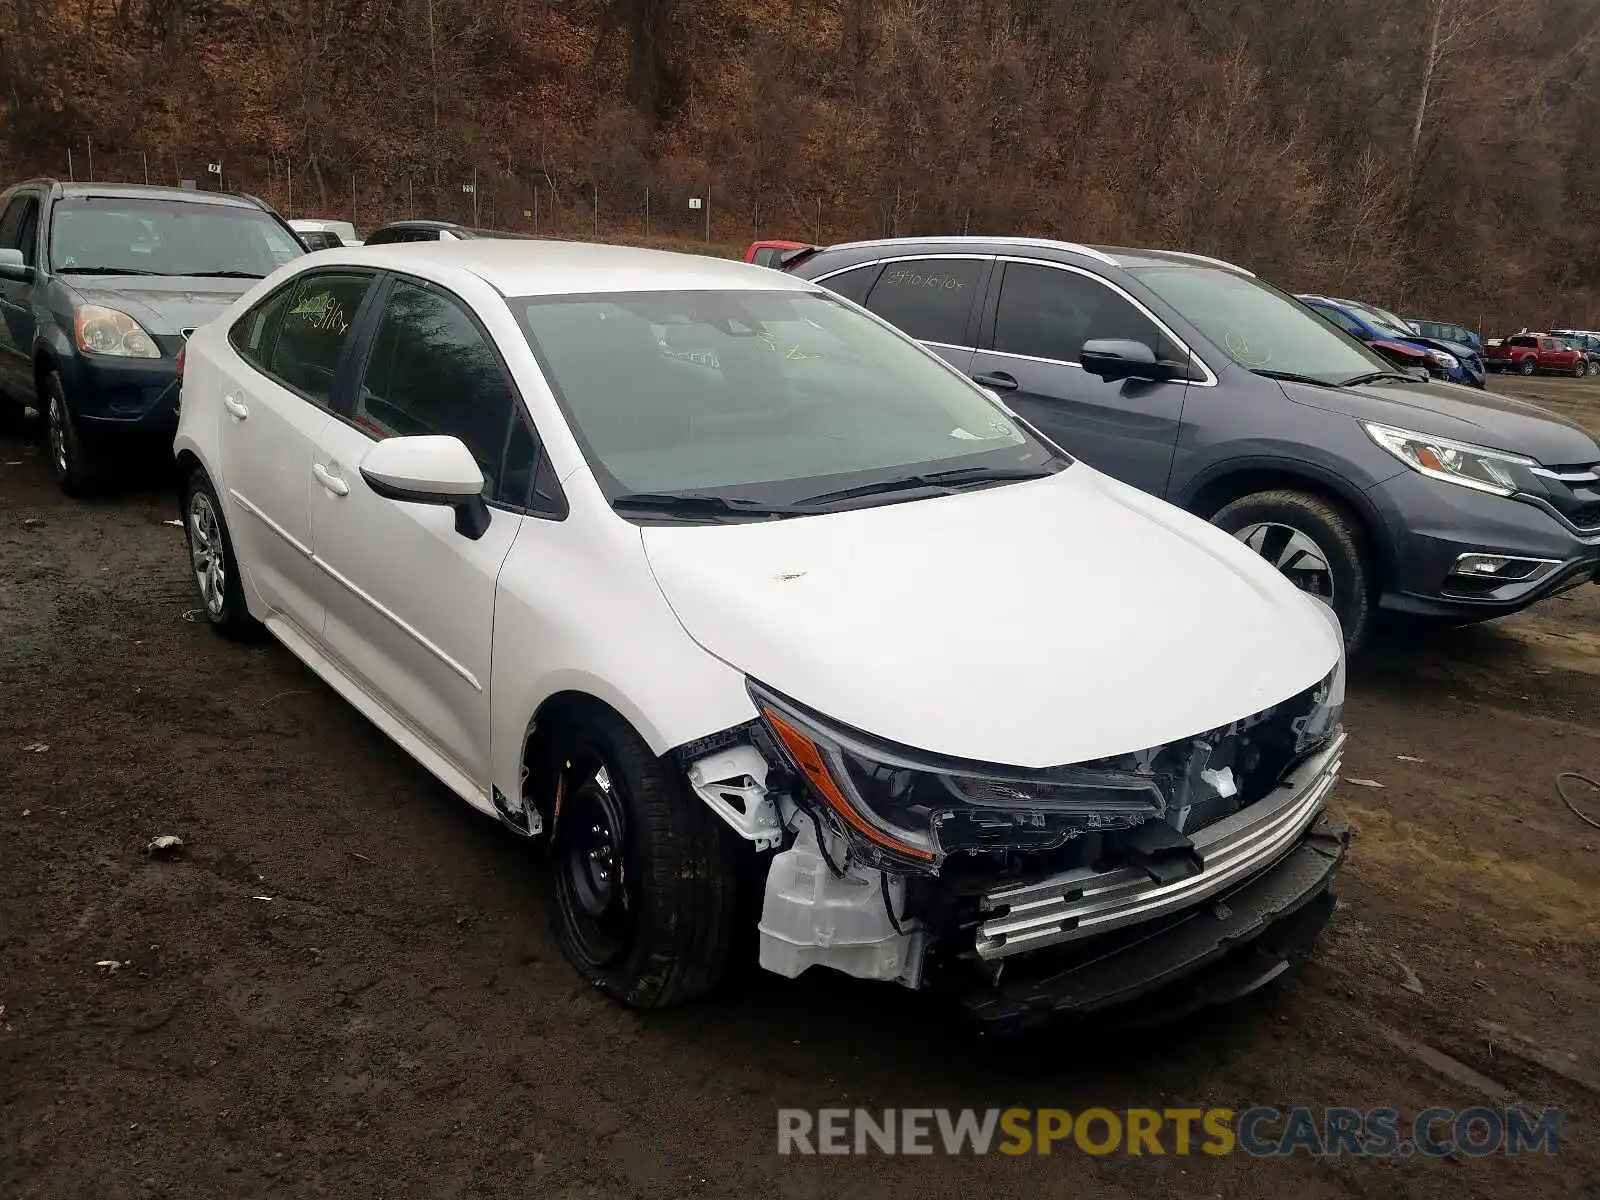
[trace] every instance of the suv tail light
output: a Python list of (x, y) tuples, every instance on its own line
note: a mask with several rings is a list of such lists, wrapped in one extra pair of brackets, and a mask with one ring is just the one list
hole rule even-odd
[(176, 356), (177, 370), (180, 380), (184, 372), (186, 357), (186, 345), (180, 347)]

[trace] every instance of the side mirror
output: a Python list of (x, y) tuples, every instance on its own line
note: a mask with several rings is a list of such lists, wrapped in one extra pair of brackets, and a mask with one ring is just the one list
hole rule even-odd
[(9, 248), (0, 248), (0, 278), (30, 283), (34, 277), (34, 269), (26, 263), (24, 256), (20, 250)]
[(451, 435), (396, 436), (378, 442), (365, 454), (358, 469), (373, 493), (393, 501), (453, 507), (456, 533), (476, 541), (488, 529), (490, 514), (482, 493), (486, 482), (475, 459), (462, 440)]
[(1085, 371), (1110, 382), (1132, 378), (1153, 381), (1164, 381), (1187, 377), (1187, 365), (1157, 360), (1154, 350), (1144, 343), (1128, 339), (1092, 339), (1085, 342), (1080, 353), (1080, 364)]

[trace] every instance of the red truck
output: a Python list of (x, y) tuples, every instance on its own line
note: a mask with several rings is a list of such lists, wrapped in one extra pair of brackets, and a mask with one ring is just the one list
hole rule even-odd
[(1582, 376), (1588, 371), (1588, 357), (1583, 351), (1574, 347), (1565, 339), (1543, 333), (1525, 333), (1507, 337), (1485, 347), (1485, 364), (1490, 371), (1513, 371), (1529, 377), (1538, 372), (1548, 372)]
[(815, 249), (810, 243), (786, 240), (770, 239), (753, 242), (746, 250), (744, 261), (778, 269), (794, 252)]

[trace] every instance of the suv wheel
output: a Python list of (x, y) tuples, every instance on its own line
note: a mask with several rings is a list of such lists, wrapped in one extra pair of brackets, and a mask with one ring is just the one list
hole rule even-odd
[(1600, 376), (1600, 358), (1589, 361), (1587, 369), (1588, 376), (1593, 377)]
[(183, 498), (184, 525), (190, 556), (192, 573), (203, 613), (211, 626), (226, 637), (242, 640), (253, 636), (262, 628), (249, 611), (244, 597), (240, 570), (215, 489), (203, 470), (196, 467), (185, 483)]
[(1238, 538), (1270, 562), (1294, 584), (1331, 606), (1340, 621), (1348, 649), (1353, 652), (1366, 637), (1371, 615), (1371, 579), (1360, 525), (1344, 509), (1319, 496), (1286, 489), (1253, 494), (1231, 502), (1212, 516), (1212, 523)]
[(663, 1007), (698, 998), (716, 988), (730, 963), (741, 895), (739, 845), (720, 819), (690, 793), (674, 767), (653, 754), (637, 733), (613, 712), (597, 707), (567, 717), (555, 733), (552, 755), (541, 772), (550, 804), (555, 936), (565, 956), (585, 979), (611, 998), (635, 1008)]
[(98, 464), (91, 446), (86, 444), (72, 420), (64, 388), (59, 373), (51, 369), (44, 377), (41, 398), (44, 407), (45, 433), (52, 471), (61, 490), (69, 496), (81, 497), (92, 490), (98, 474)]
[(1536, 366), (1535, 360), (1531, 356), (1524, 357), (1519, 366), (1520, 373), (1524, 376), (1531, 376), (1535, 374)]

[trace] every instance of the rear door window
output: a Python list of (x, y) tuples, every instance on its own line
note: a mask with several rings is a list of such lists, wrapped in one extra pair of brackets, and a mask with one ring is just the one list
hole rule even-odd
[(967, 329), (985, 264), (979, 259), (929, 259), (888, 262), (868, 295), (865, 306), (916, 339), (959, 347), (970, 345)]
[(339, 364), (352, 324), (373, 279), (366, 273), (327, 273), (304, 274), (296, 285), (273, 342), (266, 372), (293, 390), (323, 406), (329, 406)]

